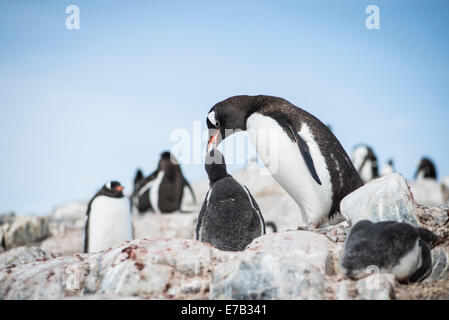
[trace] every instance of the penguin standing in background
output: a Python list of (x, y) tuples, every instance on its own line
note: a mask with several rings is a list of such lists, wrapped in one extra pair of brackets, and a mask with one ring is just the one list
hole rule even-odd
[(374, 271), (371, 269), (376, 267), (377, 271), (390, 273), (394, 274), (397, 280), (401, 282), (414, 282), (421, 281), (430, 274), (432, 268), (431, 247), (438, 242), (438, 237), (428, 230), (423, 228), (416, 228), (406, 223), (401, 223), (393, 221), (386, 221), (374, 223), (367, 220), (363, 220), (354, 225), (346, 241), (343, 255), (340, 261), (340, 268), (343, 274), (349, 277), (356, 278), (360, 278)]
[(210, 188), (207, 194), (199, 214), (196, 229), (196, 240), (209, 243), (220, 250), (229, 251), (241, 251), (256, 238), (265, 234), (265, 223), (261, 212), (255, 200), (246, 187), (235, 180), (232, 176), (227, 173), (226, 166), (223, 155), (216, 148), (207, 153), (205, 168), (210, 181)]
[(389, 159), (386, 165), (381, 168), (380, 175), (383, 176), (387, 175), (388, 174), (396, 172), (394, 165), (394, 163), (393, 159)]
[(170, 213), (182, 209), (181, 204), (184, 194), (184, 188), (188, 188), (192, 196), (194, 202), (196, 203), (195, 195), (192, 188), (187, 180), (183, 175), (180, 166), (177, 161), (170, 152), (162, 152), (157, 170), (144, 179), (142, 172), (138, 169), (134, 182), (134, 189), (132, 198), (132, 202), (137, 208), (140, 213), (148, 211), (159, 213)]
[(87, 253), (101, 251), (125, 241), (129, 241), (133, 240), (133, 228), (131, 215), (128, 202), (123, 193), (123, 188), (119, 182), (111, 181), (103, 186), (94, 196), (89, 202), (86, 217), (86, 222), (84, 236), (84, 252)]
[(309, 113), (278, 97), (259, 95), (261, 96), (235, 96), (218, 103), (208, 112), (207, 123), (210, 135), (208, 150), (212, 149), (237, 130), (247, 130), (261, 160), (275, 179), (297, 203), (301, 211), (303, 223), (316, 227), (323, 223), (327, 222), (338, 212), (340, 202), (345, 196), (364, 184), (341, 144), (325, 124)]
[(428, 158), (424, 157), (423, 157), (420, 162), (417, 170), (415, 174), (415, 180), (430, 179), (437, 180), (437, 174), (436, 167), (433, 162), (433, 161)]
[(131, 213), (135, 207), (141, 214), (148, 211), (155, 212), (150, 201), (150, 190), (154, 183), (154, 181), (157, 176), (157, 170), (151, 174), (147, 177), (145, 177), (140, 169), (138, 169), (135, 176), (134, 181), (134, 187), (133, 192), (130, 198), (131, 208)]
[(365, 183), (379, 176), (377, 159), (372, 148), (364, 144), (359, 144), (353, 148), (352, 155), (352, 159), (354, 166), (358, 172)]

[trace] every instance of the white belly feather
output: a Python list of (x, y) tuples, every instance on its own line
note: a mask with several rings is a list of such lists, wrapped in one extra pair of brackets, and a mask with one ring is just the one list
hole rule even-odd
[(155, 213), (161, 213), (161, 212), (158, 206), (159, 194), (159, 187), (162, 180), (164, 176), (164, 172), (162, 171), (160, 171), (155, 179), (150, 191), (150, 201)]
[(322, 155), (307, 124), (303, 123), (301, 129), (298, 133), (308, 145), (317, 173), (322, 184), (318, 184), (311, 175), (305, 162), (301, 154), (297, 143), (293, 142), (279, 124), (273, 119), (255, 112), (247, 121), (247, 128), (253, 144), (261, 160), (273, 176), (287, 192), (296, 202), (300, 208), (304, 224), (318, 224), (326, 218), (332, 205), (332, 187), (330, 175), (327, 167), (325, 159)]
[(89, 245), (88, 252), (97, 252), (113, 246), (125, 241), (132, 240), (132, 224), (131, 215), (129, 209), (129, 204), (126, 198), (115, 198), (104, 196), (99, 196), (92, 202), (89, 220), (89, 239), (88, 237)]

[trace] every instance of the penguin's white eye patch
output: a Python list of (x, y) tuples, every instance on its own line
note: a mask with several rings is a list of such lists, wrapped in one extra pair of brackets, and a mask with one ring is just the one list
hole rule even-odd
[(220, 123), (216, 120), (215, 115), (215, 111), (211, 111), (208, 115), (208, 119), (216, 128), (219, 124)]
[(113, 188), (111, 186), (111, 182), (108, 182), (106, 185), (107, 190), (108, 189), (109, 189)]

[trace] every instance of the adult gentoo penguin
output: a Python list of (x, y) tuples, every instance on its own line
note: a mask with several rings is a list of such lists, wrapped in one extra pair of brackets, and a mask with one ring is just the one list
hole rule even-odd
[(416, 180), (427, 179), (432, 179), (436, 180), (437, 178), (437, 174), (435, 165), (431, 159), (424, 157), (423, 157), (420, 162), (416, 172), (415, 174), (415, 178)]
[(229, 251), (242, 251), (254, 239), (266, 233), (264, 219), (258, 205), (247, 188), (235, 180), (232, 176), (227, 173), (226, 166), (223, 155), (216, 148), (207, 153), (205, 168), (209, 178), (210, 183), (210, 187), (200, 211), (196, 228), (196, 240), (209, 243), (220, 250)]
[(170, 213), (181, 209), (181, 204), (184, 194), (184, 188), (189, 188), (194, 202), (196, 202), (194, 193), (189, 183), (182, 173), (180, 166), (174, 156), (170, 152), (166, 151), (161, 154), (157, 169), (150, 175), (144, 179), (142, 172), (138, 169), (134, 182), (134, 189), (132, 197), (132, 202), (137, 208), (140, 213), (151, 211), (159, 213)]
[(364, 184), (340, 143), (330, 130), (319, 120), (309, 113), (295, 106), (286, 100), (278, 97), (259, 95), (261, 96), (235, 96), (218, 103), (210, 110), (207, 119), (207, 125), (210, 130), (210, 139), (208, 149), (212, 148), (237, 130), (247, 130), (261, 160), (268, 169), (272, 175), (297, 203), (302, 213), (303, 222), (312, 226), (318, 226), (332, 216), (339, 208), (339, 204), (342, 198)]
[(123, 193), (123, 188), (119, 182), (111, 181), (103, 186), (94, 196), (89, 202), (86, 217), (86, 221), (84, 237), (84, 252), (97, 252), (113, 246), (124, 241), (129, 241), (133, 239), (133, 228), (131, 215), (128, 202)]
[(343, 256), (340, 261), (340, 269), (344, 275), (354, 278), (360, 278), (367, 275), (372, 271), (373, 267), (380, 271), (394, 274), (397, 280), (401, 282), (414, 282), (423, 280), (430, 272), (432, 267), (431, 253), (430, 248), (439, 241), (438, 237), (428, 230), (423, 228), (416, 228), (406, 223), (401, 223), (393, 221), (386, 221), (374, 223), (367, 220), (361, 220), (351, 230), (345, 244)]
[(373, 149), (369, 146), (364, 144), (359, 144), (353, 148), (352, 155), (352, 161), (361, 178), (362, 178), (365, 183), (375, 178), (379, 177), (377, 158), (374, 153)]

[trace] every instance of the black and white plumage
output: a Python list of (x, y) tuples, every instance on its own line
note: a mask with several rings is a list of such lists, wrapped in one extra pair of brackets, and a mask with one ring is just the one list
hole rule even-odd
[(220, 250), (229, 251), (242, 251), (254, 239), (265, 234), (265, 223), (261, 212), (255, 200), (247, 188), (235, 180), (232, 176), (227, 173), (223, 155), (217, 149), (213, 149), (207, 154), (205, 167), (210, 181), (210, 187), (200, 211), (196, 228), (196, 239), (200, 241), (209, 243)]
[(103, 186), (94, 196), (90, 201), (87, 208), (85, 229), (84, 236), (84, 252), (97, 252), (113, 246), (122, 242), (133, 240), (133, 229), (131, 213), (130, 212), (128, 202), (123, 193), (123, 188), (119, 182), (111, 181)]
[(372, 270), (374, 267), (381, 272), (386, 272), (394, 274), (397, 280), (403, 282), (412, 282), (421, 281), (430, 273), (432, 264), (430, 249), (439, 238), (428, 230), (423, 228), (416, 228), (406, 223), (401, 223), (393, 221), (386, 221), (374, 223), (367, 220), (362, 220), (353, 226), (346, 241), (343, 256), (340, 262), (340, 268), (343, 274), (355, 278), (360, 278), (366, 275), (368, 270)]
[(375, 178), (379, 177), (379, 172), (378, 167), (377, 158), (373, 150), (370, 146), (363, 144), (359, 144), (353, 148), (352, 153), (352, 161), (361, 178), (362, 178), (365, 183)]
[(415, 178), (416, 180), (427, 179), (432, 179), (437, 180), (437, 174), (436, 167), (432, 160), (428, 158), (424, 157), (423, 157), (420, 162), (416, 172), (415, 174)]
[(384, 176), (388, 174), (396, 172), (393, 159), (389, 159), (387, 162), (387, 164), (381, 168), (380, 173), (381, 176)]
[(162, 213), (171, 213), (180, 209), (184, 194), (184, 189), (188, 188), (192, 196), (194, 202), (196, 202), (195, 196), (192, 188), (186, 178), (183, 176), (181, 168), (174, 156), (167, 152), (162, 152), (157, 169), (151, 174), (148, 177), (144, 178), (141, 170), (138, 170), (134, 181), (134, 190), (131, 199), (132, 206), (136, 207), (141, 214), (147, 211)]
[(272, 175), (297, 203), (300, 209), (304, 223), (317, 226), (331, 218), (339, 209), (340, 201), (348, 194), (364, 184), (337, 138), (333, 134), (322, 122), (309, 113), (299, 108), (282, 98), (262, 95), (260, 96), (235, 96), (218, 103), (210, 110), (207, 119), (207, 124), (210, 131), (210, 137), (209, 148), (219, 144), (221, 140), (232, 134), (237, 130), (247, 130), (260, 158)]

